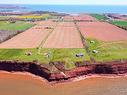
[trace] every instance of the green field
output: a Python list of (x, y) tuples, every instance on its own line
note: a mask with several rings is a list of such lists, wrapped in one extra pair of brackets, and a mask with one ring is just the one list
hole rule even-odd
[[(66, 67), (69, 68), (73, 67), (75, 62), (80, 61), (90, 61), (90, 57), (89, 57), (84, 49), (50, 49), (42, 48), (41, 48), (39, 53), (38, 50), (39, 49), (0, 49), (0, 60), (12, 60), (29, 61), (35, 61), (33, 60), (40, 62), (38, 63), (46, 64), (50, 62), (52, 62), (61, 61), (66, 63)], [(87, 43), (89, 47), (90, 55), (91, 56), (97, 61), (100, 62), (110, 61), (123, 59), (127, 59), (127, 43), (126, 41), (112, 42), (104, 42), (95, 40), (91, 40), (95, 42), (96, 43), (90, 43), (91, 39), (87, 39)], [(76, 57), (75, 55), (79, 53), (83, 53), (85, 55), (82, 57)], [(91, 51), (96, 50), (99, 52), (96, 54)], [(29, 56), (25, 54), (29, 52), (33, 53)], [(46, 57), (45, 53), (49, 54), (49, 57)]]
[(14, 31), (23, 31), (33, 26), (33, 24), (26, 22), (21, 21), (17, 21), (14, 23), (12, 23), (8, 21), (0, 21), (0, 30)]
[[(89, 45), (90, 55), (97, 61), (102, 61), (100, 62), (109, 61), (118, 60), (123, 59), (127, 59), (127, 42), (125, 41), (111, 42), (105, 42), (94, 40), (92, 40), (96, 42), (94, 43), (90, 43), (91, 40), (89, 39), (87, 39), (87, 44)], [(99, 53), (95, 54), (91, 51), (93, 50), (97, 50), (98, 52)]]
[[(0, 60), (13, 60), (28, 61), (33, 61), (35, 60), (43, 64), (49, 63), (50, 62), (61, 61), (66, 63), (66, 67), (68, 68), (72, 67), (72, 63), (79, 61), (86, 61), (90, 60), (88, 55), (86, 53), (84, 49), (48, 49), (44, 48), (43, 50), (43, 48), (42, 48), (39, 53), (37, 49), (0, 49)], [(83, 53), (85, 55), (82, 57), (76, 57), (75, 55), (79, 53)], [(28, 52), (30, 52), (33, 54), (29, 56), (25, 54)], [(48, 53), (50, 55), (49, 58), (45, 56), (45, 53)], [(74, 64), (73, 65), (74, 67)]]
[(117, 26), (119, 26), (127, 29), (127, 21), (111, 21), (111, 23)]
[(99, 20), (106, 20), (107, 19), (104, 15), (100, 14), (91, 14), (91, 16), (92, 16)]

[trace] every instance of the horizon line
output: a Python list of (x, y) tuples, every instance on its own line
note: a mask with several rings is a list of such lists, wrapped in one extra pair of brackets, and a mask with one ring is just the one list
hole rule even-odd
[(0, 3), (0, 5), (83, 5), (81, 6), (86, 5), (91, 5), (104, 6), (109, 6), (107, 5), (112, 6), (127, 6), (127, 4), (45, 4), (47, 3), (43, 4), (37, 4), (23, 3), (19, 4), (21, 3)]

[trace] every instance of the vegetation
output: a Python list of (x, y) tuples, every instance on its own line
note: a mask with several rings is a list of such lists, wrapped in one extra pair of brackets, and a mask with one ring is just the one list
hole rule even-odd
[[(42, 48), (40, 52), (39, 53), (37, 49), (0, 49), (0, 60), (13, 60), (28, 61), (33, 61), (35, 60), (39, 62), (44, 64), (45, 63), (53, 62), (58, 61), (62, 61), (66, 63), (65, 65), (67, 68), (71, 68), (75, 66), (74, 65), (73, 63), (77, 61), (84, 61), (82, 60), (86, 61), (87, 60), (88, 62), (89, 58), (89, 57), (84, 50), (85, 49), (50, 49)], [(85, 55), (82, 57), (76, 57), (76, 53), (77, 54), (79, 53), (83, 53)], [(29, 53), (30, 51), (31, 55), (27, 55), (27, 53)], [(49, 56), (48, 58), (46, 55), (47, 53)]]
[(127, 21), (120, 21), (114, 20), (116, 21), (111, 21), (111, 23), (122, 28), (126, 29), (127, 31)]
[[(123, 59), (127, 59), (127, 42), (125, 41), (111, 42), (105, 42), (89, 39), (87, 39), (87, 44), (89, 45), (90, 55), (97, 61), (102, 61), (100, 62), (106, 61), (110, 61)], [(99, 52), (98, 53), (94, 53), (91, 51), (95, 50)], [(96, 43), (91, 43), (91, 40), (95, 42)]]
[(27, 15), (17, 16), (17, 18), (28, 19), (45, 19), (50, 17), (50, 15), (48, 14), (43, 14), (41, 15)]
[(91, 16), (92, 16), (99, 20), (106, 20), (109, 19), (105, 16), (101, 14), (91, 14)]
[(0, 43), (4, 41), (9, 39), (19, 33), (33, 26), (34, 25), (26, 22), (20, 21), (14, 22), (4, 21), (0, 21), (0, 35), (1, 33), (0, 38)]
[(8, 21), (0, 21), (0, 30), (11, 31), (23, 31), (33, 26), (34, 25), (26, 22), (21, 21), (17, 21), (14, 23), (12, 23)]

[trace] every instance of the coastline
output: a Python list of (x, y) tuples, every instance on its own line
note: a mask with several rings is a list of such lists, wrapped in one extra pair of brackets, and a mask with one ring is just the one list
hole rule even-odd
[(58, 83), (58, 81), (50, 82), (43, 78), (39, 76), (37, 76), (28, 72), (12, 72), (4, 71), (0, 70), (0, 74), (1, 76), (1, 73), (3, 78), (6, 73), (8, 75), (9, 73), (9, 77), (11, 75), (22, 76), (27, 77), (24, 79), (28, 79), (28, 77), (38, 81), (41, 82), (42, 82), (50, 86), (53, 86), (59, 84), (65, 84), (75, 82), (84, 80), (94, 78), (114, 78), (112, 79), (116, 78), (127, 77), (127, 73), (125, 74), (118, 74), (120, 75), (112, 74), (113, 75), (105, 74), (99, 74), (101, 75), (97, 74), (92, 74), (80, 76), (78, 76), (74, 78), (72, 78), (68, 80), (59, 81)]
[(118, 61), (113, 64), (115, 62), (110, 62), (111, 64), (91, 64), (77, 67), (68, 71), (64, 71), (64, 75), (60, 73), (50, 73), (49, 71), (47, 72), (48, 69), (43, 67), (42, 65), (36, 63), (24, 62), (7, 61), (1, 61), (0, 64), (0, 73), (7, 74), (20, 75), (24, 76), (28, 76), (36, 80), (36, 79), (40, 81), (50, 85), (52, 86), (56, 84), (63, 83), (74, 82), (83, 80), (91, 78), (103, 77), (106, 78), (112, 78), (127, 77), (127, 64), (126, 60), (124, 63), (118, 63), (121, 61)]

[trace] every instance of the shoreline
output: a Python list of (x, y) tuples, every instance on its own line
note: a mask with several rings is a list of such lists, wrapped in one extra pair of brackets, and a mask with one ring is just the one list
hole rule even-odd
[[(76, 68), (69, 70), (65, 70), (60, 72), (52, 73), (50, 71), (50, 67), (42, 65), (42, 64), (30, 62), (26, 62), (12, 61), (0, 61), (0, 72), (11, 74), (27, 75), (30, 76), (35, 79), (38, 79), (45, 82), (46, 83), (51, 85), (51, 86), (56, 84), (61, 83), (73, 82), (82, 80), (90, 78), (100, 77), (113, 78), (122, 77), (126, 77), (127, 75), (127, 61), (122, 62), (120, 61), (114, 61), (101, 64), (100, 63), (92, 64), (88, 63), (90, 62), (77, 62)], [(62, 64), (62, 62), (58, 62), (57, 64)], [(59, 69), (59, 65), (55, 65), (57, 66), (57, 69)], [(53, 64), (55, 64), (54, 62)]]
[(80, 76), (74, 77), (76, 78), (71, 78), (68, 80), (59, 81), (58, 83), (58, 81), (50, 82), (43, 78), (39, 76), (37, 76), (28, 72), (11, 72), (0, 70), (0, 74), (7, 74), (11, 75), (9, 74), (13, 75), (26, 76), (27, 76), (35, 80), (37, 80), (41, 82), (48, 84), (46, 85), (52, 86), (60, 84), (65, 84), (69, 83), (76, 82), (88, 79), (95, 78), (116, 78), (127, 77), (127, 73), (125, 74), (118, 74), (120, 75), (112, 74), (99, 74), (101, 75), (97, 74), (92, 74)]

